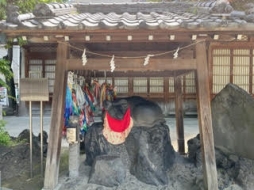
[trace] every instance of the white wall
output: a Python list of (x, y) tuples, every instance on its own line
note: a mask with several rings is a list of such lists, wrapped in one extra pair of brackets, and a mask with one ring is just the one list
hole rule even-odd
[(11, 66), (14, 73), (14, 82), (15, 84), (19, 84), (20, 72), (20, 46), (15, 45), (14, 47), (13, 45), (13, 55), (12, 64)]
[(2, 58), (7, 55), (7, 49), (5, 49), (5, 45), (1, 44), (0, 47), (0, 58)]

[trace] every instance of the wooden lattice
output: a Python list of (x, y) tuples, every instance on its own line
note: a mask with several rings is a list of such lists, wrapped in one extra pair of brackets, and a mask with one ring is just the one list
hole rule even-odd
[(48, 52), (53, 53), (51, 52), (56, 52), (56, 49), (57, 45), (55, 44), (50, 44), (44, 43), (46, 44), (35, 45), (37, 44), (33, 45), (25, 46), (23, 47), (28, 50), (30, 52), (44, 52), (42, 53)]

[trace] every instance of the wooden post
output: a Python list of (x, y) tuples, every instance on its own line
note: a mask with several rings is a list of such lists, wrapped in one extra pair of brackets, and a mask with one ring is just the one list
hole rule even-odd
[(165, 105), (168, 105), (169, 101), (169, 77), (164, 77), (163, 85), (164, 87), (163, 94), (164, 92), (164, 101)]
[(63, 119), (65, 103), (66, 81), (66, 75), (65, 77), (66, 69), (66, 61), (68, 53), (68, 45), (65, 43), (59, 43), (57, 49), (56, 75), (55, 80), (52, 107), (51, 120), (49, 138), (48, 150), (47, 155), (45, 172), (44, 185), (43, 189), (47, 190), (51, 190), (55, 189), (58, 184), (59, 167), (60, 159), (61, 145), (62, 135)]
[(168, 115), (169, 113), (169, 108), (168, 110), (170, 100), (169, 102), (169, 77), (164, 77), (163, 85), (164, 87), (163, 91), (164, 101), (164, 109), (165, 115)]
[(128, 96), (132, 96), (133, 94), (133, 77), (128, 77)]
[(182, 93), (182, 89), (181, 78), (180, 76), (178, 77), (174, 77), (174, 82), (175, 100), (175, 111), (176, 125), (176, 129), (178, 145), (178, 152), (181, 154), (185, 154), (185, 148), (184, 131), (183, 113), (183, 106)]
[(209, 76), (207, 59), (206, 42), (202, 41), (196, 44), (197, 73), (196, 82), (198, 106), (199, 126), (200, 135), (201, 139), (201, 144), (203, 161), (204, 181), (205, 185), (205, 189), (210, 190), (218, 190), (218, 186), (217, 173), (215, 156), (214, 141), (212, 123), (211, 110), (210, 99)]

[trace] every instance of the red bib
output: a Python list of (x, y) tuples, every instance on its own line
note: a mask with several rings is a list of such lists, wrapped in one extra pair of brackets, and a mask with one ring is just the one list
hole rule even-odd
[(110, 116), (110, 113), (109, 115), (107, 111), (106, 113), (106, 117), (108, 121), (109, 126), (112, 131), (118, 132), (122, 132), (126, 130), (129, 126), (130, 122), (130, 108), (128, 108), (125, 113), (123, 119), (117, 119)]

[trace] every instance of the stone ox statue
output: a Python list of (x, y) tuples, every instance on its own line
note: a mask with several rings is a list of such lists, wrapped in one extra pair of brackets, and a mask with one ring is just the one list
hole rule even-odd
[[(145, 183), (155, 185), (164, 185), (168, 183), (168, 180), (166, 172), (172, 166), (175, 157), (175, 153), (171, 143), (169, 132), (169, 128), (166, 124), (161, 108), (156, 103), (137, 96), (131, 96), (133, 97), (122, 98), (112, 101), (105, 101), (104, 104), (103, 122), (99, 122), (95, 123), (89, 128), (85, 137), (85, 142), (86, 164), (91, 165), (92, 167), (89, 182), (111, 187), (121, 184), (124, 180), (128, 171), (138, 179)], [(109, 175), (111, 180), (109, 181)]]

